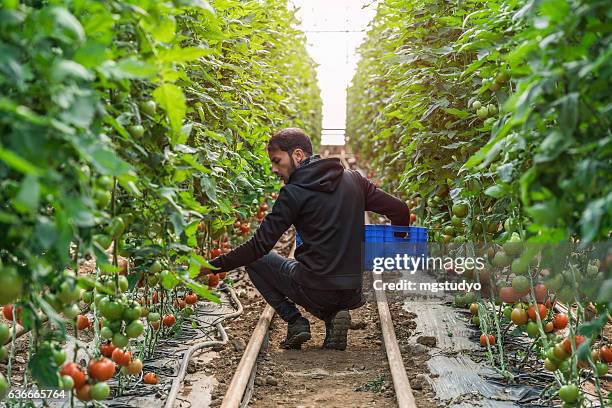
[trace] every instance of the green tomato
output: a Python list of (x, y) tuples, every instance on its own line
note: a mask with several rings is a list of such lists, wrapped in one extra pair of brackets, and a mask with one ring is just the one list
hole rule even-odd
[(467, 216), (469, 208), (467, 204), (463, 203), (457, 203), (452, 206), (452, 211), (453, 215), (459, 218), (464, 218)]
[(183, 316), (188, 317), (190, 317), (193, 313), (194, 312), (192, 307), (190, 306), (186, 306), (182, 311)]
[(142, 309), (139, 305), (132, 305), (131, 307), (127, 307), (124, 311), (123, 316), (123, 320), (127, 322), (130, 322), (136, 320), (141, 317), (141, 313)]
[(74, 381), (72, 377), (68, 375), (65, 375), (60, 378), (60, 389), (65, 390), (72, 390), (74, 387)]
[(481, 108), (477, 110), (477, 114), (478, 118), (482, 119), (486, 119), (488, 116), (488, 111), (486, 107), (481, 107)]
[(527, 324), (527, 326), (526, 330), (529, 337), (533, 338), (537, 338), (539, 335), (539, 329), (537, 323), (533, 321), (529, 321)]
[(126, 328), (126, 334), (128, 338), (135, 338), (139, 336), (143, 333), (144, 329), (144, 326), (142, 322), (138, 320), (133, 320)]
[(545, 354), (547, 359), (556, 364), (558, 364), (560, 361), (557, 357), (554, 352), (554, 347), (550, 347), (546, 352), (546, 354)]
[(9, 389), (9, 384), (8, 382), (2, 373), (0, 373), (0, 400), (4, 399), (8, 393)]
[(129, 282), (126, 276), (122, 275), (121, 274), (118, 278), (119, 284), (119, 288), (120, 292), (125, 292), (128, 290), (129, 286)]
[(139, 139), (140, 138), (144, 135), (145, 131), (144, 127), (141, 125), (133, 125), (128, 127), (128, 130), (131, 135), (135, 138)]
[(124, 309), (123, 305), (116, 301), (110, 301), (107, 303), (100, 305), (100, 311), (102, 315), (110, 320), (117, 320), (121, 319)]
[(116, 347), (122, 348), (126, 347), (129, 343), (129, 338), (125, 335), (121, 333), (114, 333), (112, 341), (113, 345), (118, 346)]
[(104, 304), (110, 302), (110, 298), (105, 294), (101, 293), (96, 293), (94, 296), (94, 303), (98, 309), (100, 309), (102, 304)]
[(66, 360), (67, 356), (66, 352), (63, 350), (54, 350), (53, 353), (53, 357), (55, 362), (58, 367), (62, 365), (63, 365)]
[(81, 294), (81, 289), (77, 286), (68, 281), (64, 281), (60, 286), (60, 289), (56, 296), (59, 300), (65, 304), (73, 303), (79, 299)]
[(477, 325), (475, 326), (480, 326), (480, 320), (479, 316), (473, 316), (471, 320), (472, 324)]
[(559, 397), (562, 401), (570, 403), (574, 402), (578, 399), (579, 391), (578, 387), (576, 385), (572, 384), (566, 384), (559, 389)]
[(503, 251), (499, 251), (497, 252), (496, 252), (491, 262), (495, 266), (501, 268), (506, 267), (511, 264), (511, 260)]
[(156, 109), (157, 105), (155, 101), (151, 100), (147, 100), (149, 101), (141, 102), (139, 105), (141, 112), (149, 116), (154, 116), (156, 113)]
[(154, 286), (158, 283), (160, 279), (159, 274), (155, 273), (157, 274), (151, 274), (147, 275), (147, 282), (149, 285), (150, 286)]
[(496, 114), (497, 112), (498, 111), (496, 106), (492, 104), (489, 104), (487, 107), (488, 115), (491, 116)]
[(544, 362), (544, 367), (549, 371), (553, 372), (557, 370), (558, 368), (558, 366), (556, 362), (546, 358)]
[(513, 233), (510, 239), (502, 245), (505, 253), (513, 257), (518, 257), (522, 252), (523, 248), (523, 244), (520, 237), (517, 233)]
[(70, 319), (73, 319), (77, 317), (80, 313), (80, 309), (76, 304), (72, 304), (65, 307), (64, 306), (63, 312), (66, 317)]
[(4, 305), (13, 303), (18, 298), (22, 295), (23, 289), (23, 279), (15, 267), (9, 266), (4, 267), (0, 266), (0, 304)]
[(155, 274), (160, 272), (162, 268), (162, 266), (160, 262), (156, 260), (150, 267), (149, 269), (149, 273), (151, 274)]
[(472, 103), (472, 109), (474, 109), (476, 111), (480, 109), (481, 107), (482, 106), (480, 101), (477, 100)]
[(527, 272), (528, 268), (528, 263), (523, 261), (522, 262), (520, 258), (517, 258), (512, 261), (511, 268), (512, 273), (516, 274), (517, 275), (523, 275)]
[(98, 401), (106, 399), (110, 394), (110, 388), (107, 382), (99, 382), (92, 386), (91, 391), (91, 395), (94, 400)]
[(82, 301), (87, 304), (91, 304), (93, 302), (94, 296), (94, 295), (92, 291), (83, 291), (81, 297)]
[(93, 236), (93, 241), (98, 244), (98, 245), (104, 249), (105, 249), (109, 248), (112, 243), (112, 237), (109, 236), (104, 234), (97, 234)]
[(105, 208), (109, 205), (112, 198), (112, 195), (110, 191), (103, 190), (99, 189), (95, 189), (93, 193), (93, 199), (95, 203), (98, 208)]
[(147, 318), (148, 321), (151, 322), (157, 322), (161, 320), (161, 317), (159, 313), (155, 312), (150, 312)]
[(0, 346), (5, 344), (11, 337), (11, 333), (10, 329), (8, 325), (0, 322)]
[(0, 346), (0, 361), (5, 361), (7, 360), (9, 355), (8, 351), (5, 346)]
[(123, 323), (122, 320), (116, 320), (110, 321), (106, 320), (104, 324), (106, 328), (107, 326), (113, 333), (117, 333), (121, 331)]
[(108, 340), (112, 339), (113, 335), (114, 335), (113, 331), (110, 327), (106, 326), (100, 329), (100, 336), (104, 339)]
[(107, 191), (112, 189), (113, 187), (114, 182), (112, 177), (103, 175), (105, 176), (101, 176), (97, 179), (96, 184), (102, 189)]
[(512, 281), (512, 286), (515, 291), (522, 294), (526, 292), (529, 288), (530, 282), (529, 284), (529, 279), (525, 276), (516, 276)]
[(125, 224), (124, 220), (120, 217), (116, 217), (114, 218), (113, 218), (107, 229), (107, 231), (112, 237), (116, 238), (122, 235), (125, 230)]
[(510, 306), (508, 306), (504, 308), (503, 313), (504, 317), (509, 320), (511, 319), (512, 309)]
[(597, 373), (599, 377), (605, 376), (608, 372), (609, 368), (607, 363), (603, 362), (599, 362), (595, 364)]

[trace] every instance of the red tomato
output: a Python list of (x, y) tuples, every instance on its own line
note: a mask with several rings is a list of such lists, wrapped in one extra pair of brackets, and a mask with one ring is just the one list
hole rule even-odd
[(147, 384), (151, 384), (155, 385), (158, 384), (158, 380), (155, 374), (151, 372), (149, 372), (144, 375), (144, 383)]
[[(483, 333), (480, 337), (480, 342), (481, 346), (486, 347), (487, 343), (486, 344), (487, 338), (487, 336)], [(495, 337), (492, 335), (488, 335), (488, 339), (490, 346), (495, 345)]]
[[(571, 344), (570, 338), (568, 336), (562, 343), (563, 348), (565, 352), (569, 355), (572, 353)], [(574, 338), (576, 348), (577, 350), (580, 346), (585, 340), (584, 336), (576, 335)]]
[(210, 287), (214, 287), (218, 286), (220, 279), (220, 278), (219, 274), (211, 274), (210, 276), (209, 274), (208, 286)]
[(250, 229), (250, 223), (244, 223), (246, 224), (242, 224), (240, 228), (242, 234), (246, 234), (249, 233)]
[(143, 368), (143, 362), (139, 359), (135, 359), (127, 366), (127, 370), (130, 375), (136, 375), (141, 373)]
[[(548, 309), (542, 304), (538, 304), (538, 313), (540, 317), (542, 321), (546, 316), (548, 312)], [(534, 306), (530, 305), (528, 312), (529, 318), (534, 321), (537, 321), (537, 318)]]
[(114, 362), (107, 358), (104, 357), (98, 360), (91, 360), (88, 369), (90, 377), (98, 381), (106, 381), (114, 376), (116, 367)]
[(84, 385), (80, 387), (76, 387), (76, 395), (78, 399), (85, 402), (93, 400), (92, 399), (91, 389), (92, 387), (88, 384), (84, 384)]
[(173, 314), (169, 314), (163, 317), (163, 323), (166, 327), (170, 327), (174, 325), (176, 321), (176, 319), (174, 315)]
[(411, 224), (415, 222), (416, 222), (417, 218), (417, 215), (413, 213), (411, 213), (410, 216), (410, 222)]
[(536, 302), (540, 303), (544, 303), (546, 300), (548, 293), (548, 291), (545, 285), (541, 284), (537, 284), (534, 288), (534, 291)]
[(222, 254), (222, 250), (219, 248), (215, 248), (211, 250), (211, 258), (215, 258), (220, 256)]
[(122, 350), (123, 349), (118, 348), (113, 351), (112, 356), (112, 360), (116, 363), (122, 366), (128, 366), (131, 362), (132, 356), (131, 352)]
[(197, 295), (193, 293), (191, 293), (186, 295), (185, 296), (185, 301), (186, 303), (191, 305), (196, 303), (197, 301)]
[(568, 324), (568, 318), (567, 314), (562, 313), (558, 313), (554, 318), (553, 320), (554, 328), (558, 330), (564, 329)]
[(264, 212), (268, 210), (269, 207), (267, 203), (264, 202), (264, 203), (260, 205), (260, 211)]
[[(14, 308), (13, 304), (8, 304), (10, 305), (5, 305), (3, 308), (3, 314), (6, 319), (10, 321), (13, 321), (13, 308)], [(22, 310), (21, 306), (16, 309), (16, 314), (18, 322), (20, 321), (20, 315)]]
[(84, 330), (90, 327), (91, 323), (88, 317), (84, 315), (81, 314), (77, 316), (77, 321), (76, 325), (78, 330)]
[(74, 384), (75, 389), (79, 389), (84, 386), (87, 380), (86, 374), (82, 370), (81, 366), (73, 362), (65, 364), (60, 371), (60, 375), (66, 375), (72, 377)]
[(99, 349), (102, 355), (106, 357), (111, 358), (113, 353), (116, 348), (112, 343), (111, 341), (106, 342), (108, 343), (104, 343), (100, 344)]
[(602, 346), (600, 349), (599, 355), (601, 360), (607, 363), (612, 363), (612, 348), (606, 346)]

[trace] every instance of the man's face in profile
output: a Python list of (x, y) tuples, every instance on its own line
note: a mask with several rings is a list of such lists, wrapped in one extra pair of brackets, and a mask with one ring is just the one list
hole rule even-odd
[(288, 152), (278, 149), (268, 150), (268, 154), (272, 165), (272, 172), (279, 177), (286, 183), (288, 182), (290, 176), (296, 168), (306, 157), (302, 149), (296, 148), (290, 156)]

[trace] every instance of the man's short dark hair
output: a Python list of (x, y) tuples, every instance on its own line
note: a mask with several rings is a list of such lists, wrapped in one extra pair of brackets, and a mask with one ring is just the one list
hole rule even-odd
[(295, 149), (300, 148), (306, 155), (308, 157), (312, 155), (312, 144), (310, 139), (302, 129), (298, 128), (284, 128), (273, 134), (267, 144), (267, 150), (270, 151), (279, 150), (287, 152), (291, 157), (291, 155)]

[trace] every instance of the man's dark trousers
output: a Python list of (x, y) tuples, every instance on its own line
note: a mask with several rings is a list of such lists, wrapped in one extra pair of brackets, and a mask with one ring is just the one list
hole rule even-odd
[(298, 261), (294, 259), (284, 258), (273, 250), (266, 255), (245, 267), (252, 282), (264, 298), (275, 310), (284, 321), (291, 322), (301, 314), (295, 304), (302, 306), (311, 314), (322, 320), (326, 320), (339, 310), (352, 309), (358, 308), (364, 304), (361, 288), (348, 290), (322, 290), (303, 287), (293, 280), (293, 274), (299, 265)]

